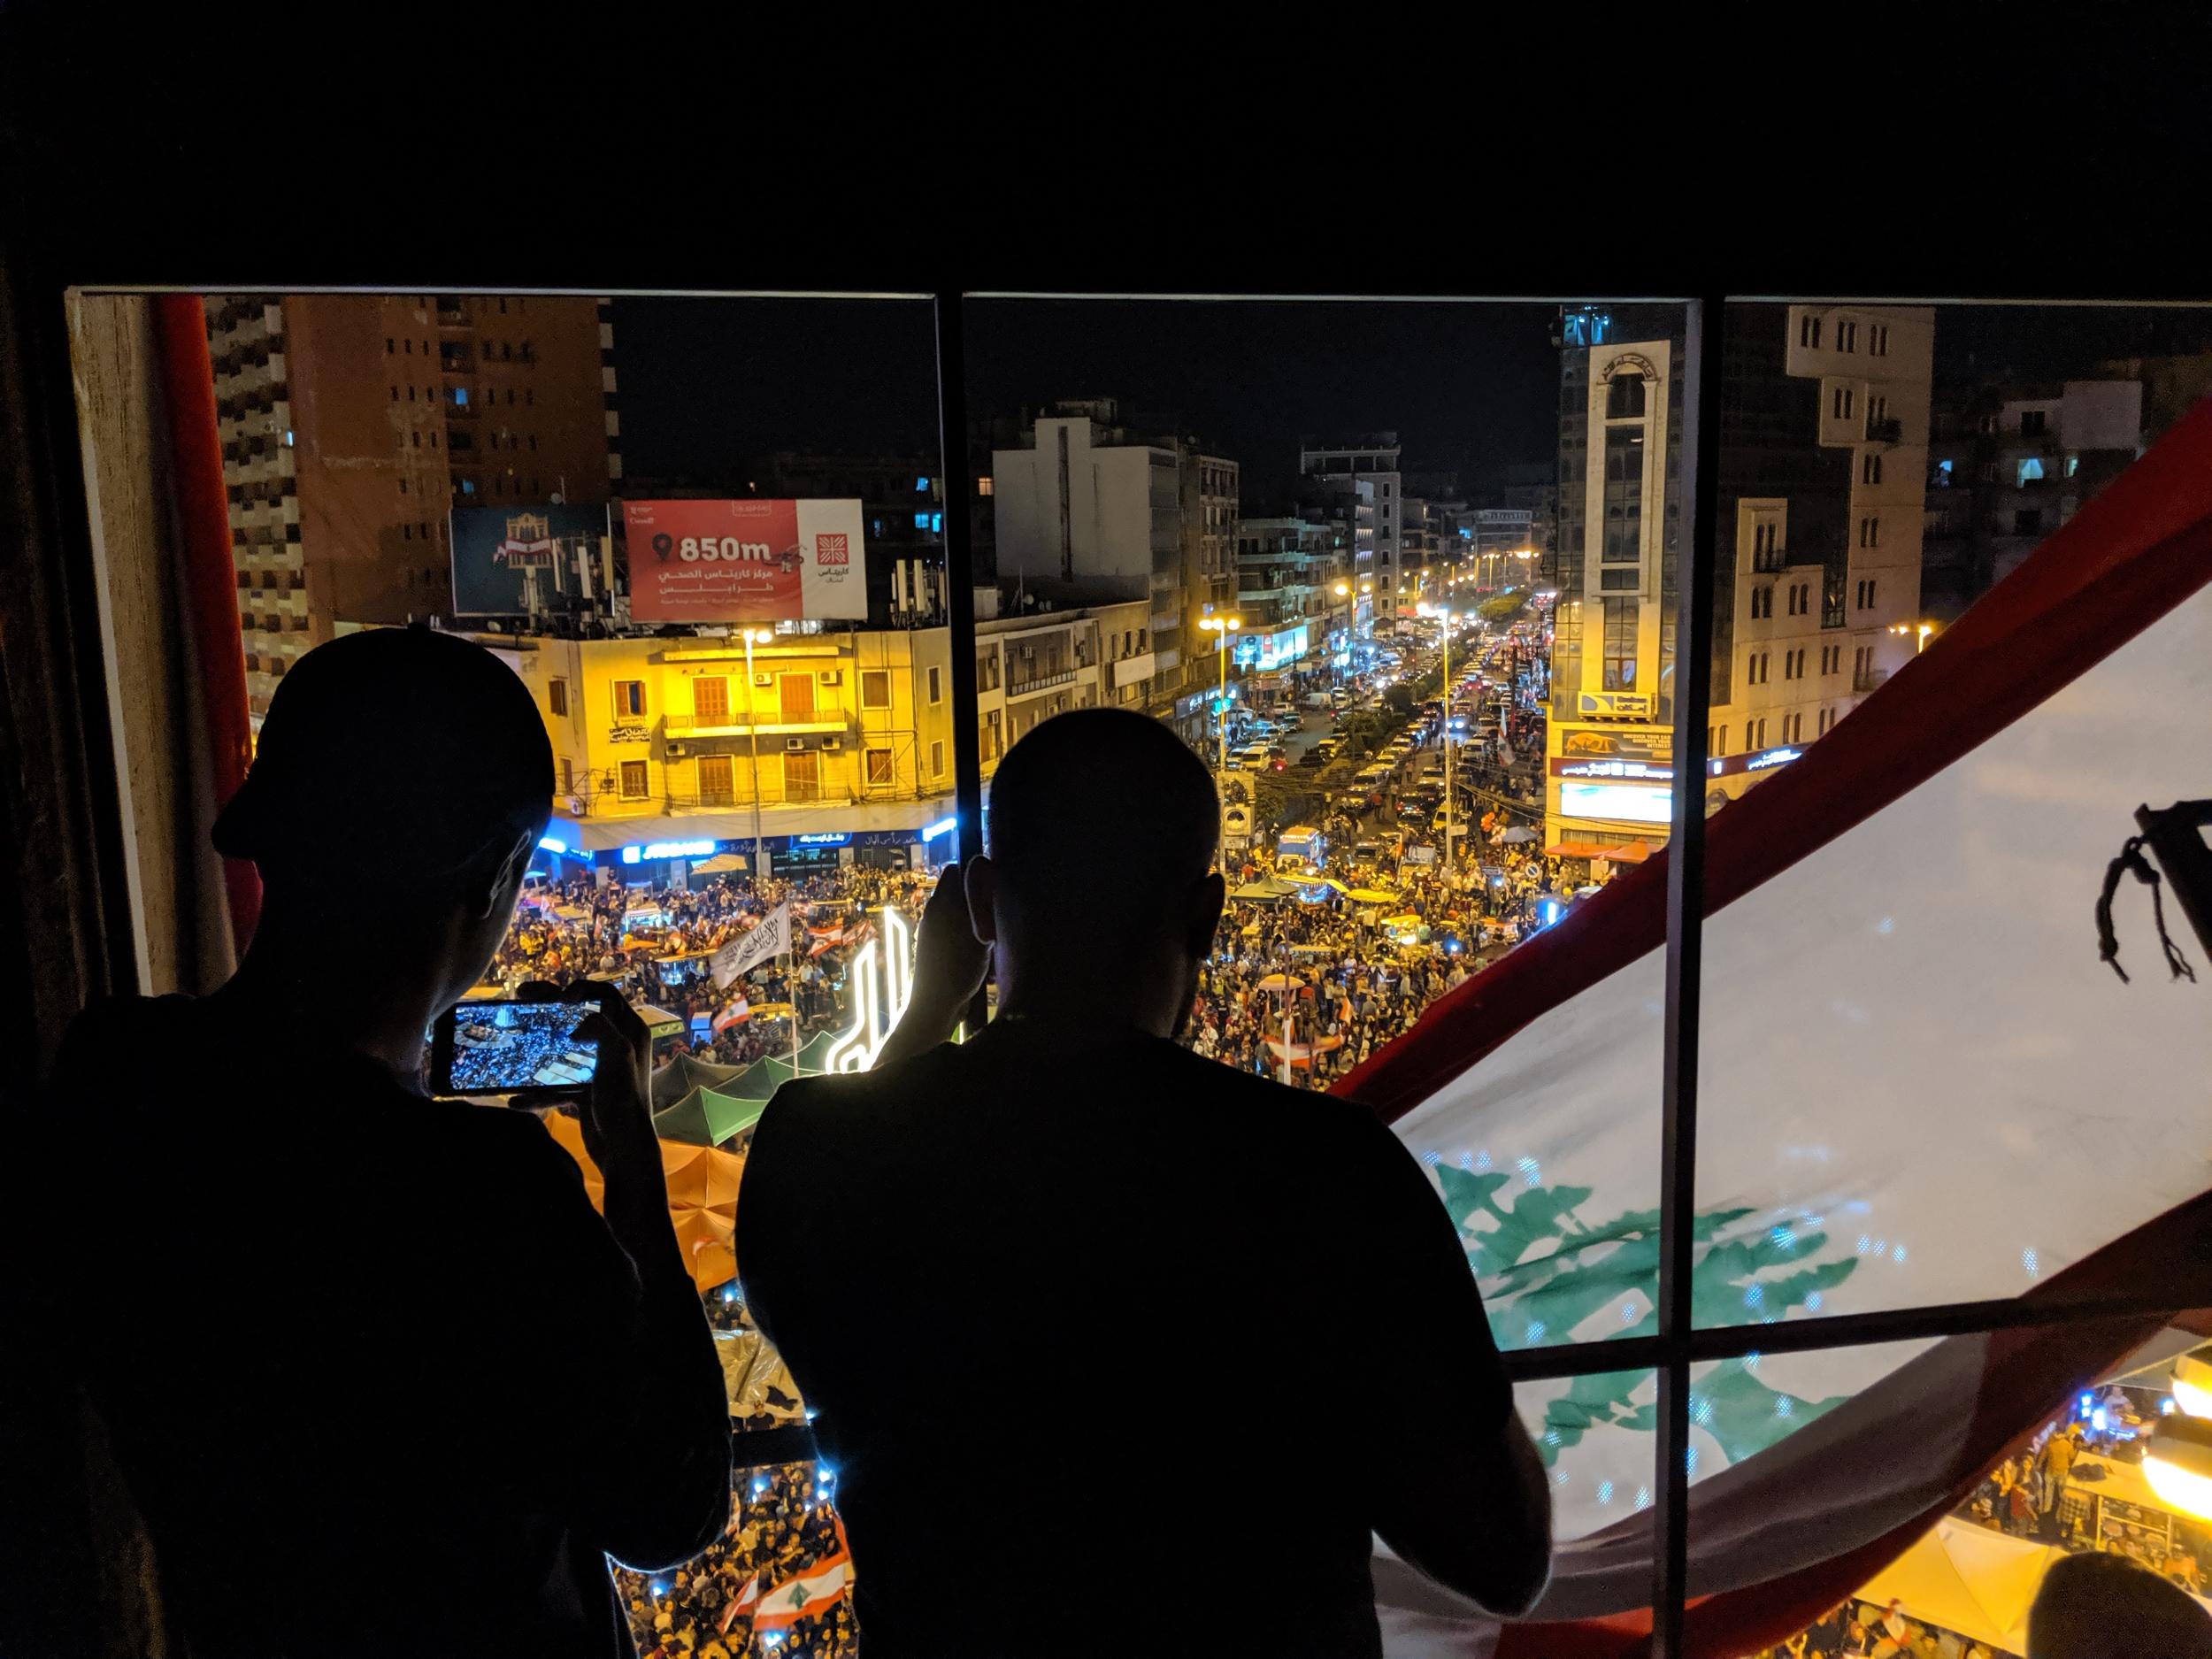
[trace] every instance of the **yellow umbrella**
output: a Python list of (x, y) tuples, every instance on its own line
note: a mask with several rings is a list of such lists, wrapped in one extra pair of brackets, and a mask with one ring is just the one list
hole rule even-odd
[(1271, 993), (1277, 993), (1303, 986), (1306, 982), (1301, 976), (1279, 972), (1267, 975), (1256, 981), (1256, 988)]

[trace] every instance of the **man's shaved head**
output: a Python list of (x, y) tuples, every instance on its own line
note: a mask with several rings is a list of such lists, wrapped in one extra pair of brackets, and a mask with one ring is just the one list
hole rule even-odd
[(1206, 766), (1168, 728), (1139, 714), (1088, 709), (1048, 719), (1013, 746), (992, 780), (986, 833), (999, 905), (1010, 922), (1036, 947), (1049, 949), (1055, 931), (1077, 949), (1127, 948), (1178, 924), (1191, 890), (1210, 870), (1219, 830), (1219, 801)]

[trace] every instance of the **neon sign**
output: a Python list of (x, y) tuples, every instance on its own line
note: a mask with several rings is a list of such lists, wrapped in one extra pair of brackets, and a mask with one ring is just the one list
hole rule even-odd
[(835, 1041), (825, 1057), (825, 1071), (831, 1073), (866, 1071), (905, 1011), (912, 994), (912, 933), (905, 918), (895, 908), (887, 907), (881, 913), (881, 937), (864, 943), (852, 964), (854, 1022)]
[(815, 846), (843, 846), (852, 839), (850, 832), (823, 832), (795, 834), (791, 839), (795, 845)]
[(922, 840), (926, 842), (957, 828), (957, 817), (947, 817), (924, 827), (920, 833)]
[(643, 845), (630, 844), (622, 849), (621, 860), (625, 864), (636, 864), (641, 861), (668, 858), (702, 858), (710, 856), (717, 851), (718, 843), (712, 840), (654, 842)]

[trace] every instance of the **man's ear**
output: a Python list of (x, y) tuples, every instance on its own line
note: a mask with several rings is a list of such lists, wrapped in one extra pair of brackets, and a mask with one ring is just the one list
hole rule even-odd
[(539, 832), (525, 829), (502, 856), (488, 857), (480, 868), (480, 875), (471, 882), (465, 895), (469, 915), (477, 919), (488, 919), (504, 897), (518, 888), (528, 862), (535, 850)]
[(979, 943), (988, 944), (995, 943), (995, 921), (993, 905), (995, 883), (995, 873), (988, 856), (979, 855), (967, 861), (964, 876), (965, 895), (973, 934)]
[(1187, 953), (1196, 960), (1211, 956), (1226, 897), (1225, 879), (1220, 872), (1211, 872), (1200, 879), (1191, 889), (1187, 913)]

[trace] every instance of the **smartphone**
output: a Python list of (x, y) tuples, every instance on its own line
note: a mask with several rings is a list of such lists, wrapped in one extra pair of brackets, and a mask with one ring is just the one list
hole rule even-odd
[(441, 1016), (433, 1028), (430, 1087), (434, 1094), (444, 1095), (490, 1095), (530, 1089), (581, 1090), (590, 1084), (598, 1061), (597, 1041), (576, 1037), (576, 1028), (596, 1010), (595, 1002), (494, 1001), (462, 1002)]

